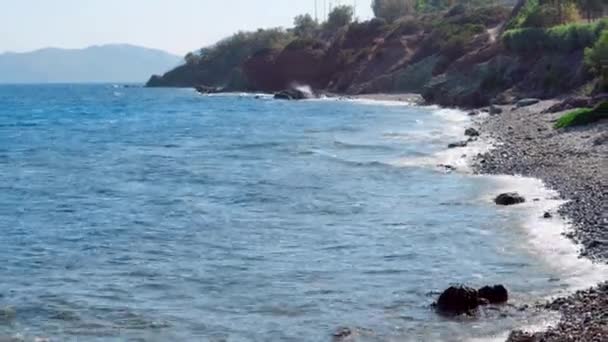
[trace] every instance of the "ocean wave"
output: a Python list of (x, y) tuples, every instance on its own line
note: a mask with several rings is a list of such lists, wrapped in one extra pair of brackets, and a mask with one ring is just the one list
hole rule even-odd
[(361, 144), (359, 143), (350, 143), (338, 140), (334, 140), (334, 146), (343, 149), (369, 150), (376, 151), (391, 151), (395, 150), (395, 148), (390, 146), (384, 145)]

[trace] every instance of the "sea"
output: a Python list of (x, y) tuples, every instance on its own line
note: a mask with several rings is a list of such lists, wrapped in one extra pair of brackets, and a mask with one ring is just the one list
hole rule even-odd
[[(605, 271), (577, 257), (577, 247), (562, 236), (570, 225), (555, 214), (553, 219), (542, 218), (545, 211), (553, 211), (564, 202), (538, 180), (519, 177), (472, 175), (469, 160), (492, 147), (492, 142), (482, 139), (466, 148), (447, 149), (448, 143), (466, 139), (463, 131), (477, 120), (458, 110), (400, 102), (331, 98), (293, 102), (275, 100), (264, 94), (225, 94), (205, 97), (189, 89), (153, 89), (107, 84), (88, 85), (0, 85), (0, 340), (21, 341), (332, 341), (348, 335), (349, 341), (503, 341), (511, 329), (549, 324), (556, 318), (521, 308), (570, 290), (592, 285), (596, 277), (605, 277)], [(510, 304), (483, 308), (474, 316), (447, 317), (437, 314), (431, 306), (441, 292), (454, 283), (477, 287), (503, 283), (510, 291)], [(520, 206), (499, 208), (491, 200), (504, 191), (519, 191), (529, 200)]]

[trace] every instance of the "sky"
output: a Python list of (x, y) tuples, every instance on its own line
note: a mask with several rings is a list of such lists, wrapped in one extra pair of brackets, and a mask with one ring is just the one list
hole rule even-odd
[[(46, 47), (75, 48), (114, 43), (126, 43), (165, 50), (180, 55), (212, 44), (220, 39), (240, 30), (252, 30), (277, 26), (292, 27), (293, 19), (298, 14), (309, 13), (314, 16), (315, 0), (0, 0), (0, 52), (24, 52)], [(330, 3), (356, 4), (357, 17), (364, 19), (371, 17), (370, 0), (317, 0), (320, 18), (323, 13), (323, 2)]]

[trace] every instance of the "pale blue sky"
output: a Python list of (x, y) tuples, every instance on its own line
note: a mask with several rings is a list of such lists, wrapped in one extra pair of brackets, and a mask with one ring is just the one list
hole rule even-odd
[[(252, 30), (260, 27), (291, 26), (293, 19), (297, 14), (314, 12), (314, 0), (0, 0), (0, 52), (10, 51), (21, 52), (46, 47), (80, 48), (91, 45), (111, 43), (127, 43), (162, 49), (182, 55), (189, 51), (208, 45), (238, 30)], [(364, 19), (371, 17), (370, 0), (357, 0), (357, 16)], [(323, 1), (337, 3), (339, 0), (317, 0), (321, 9)], [(341, 0), (345, 4), (353, 4), (356, 0)]]

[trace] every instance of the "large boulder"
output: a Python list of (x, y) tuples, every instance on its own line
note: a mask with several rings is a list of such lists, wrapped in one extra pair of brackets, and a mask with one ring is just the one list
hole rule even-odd
[(479, 131), (474, 128), (467, 128), (465, 131), (465, 135), (471, 137), (476, 137), (480, 136), (480, 135)]
[(302, 90), (297, 89), (293, 88), (295, 89), (291, 89), (283, 90), (274, 94), (274, 99), (287, 100), (300, 100), (307, 99), (312, 97), (312, 94), (309, 93)]
[(527, 99), (522, 99), (517, 102), (516, 105), (518, 108), (530, 106), (536, 104), (540, 102), (540, 100), (535, 98), (525, 98)]
[(486, 299), (490, 304), (497, 304), (504, 303), (508, 301), (508, 292), (506, 288), (502, 285), (495, 285), (493, 286), (486, 286), (478, 290), (478, 294), (480, 298)]
[(497, 205), (501, 205), (506, 206), (524, 203), (526, 199), (517, 193), (504, 193), (495, 198), (495, 202)]
[(469, 313), (480, 305), (478, 291), (472, 288), (464, 286), (452, 286), (443, 292), (440, 296), (436, 304), (437, 309), (441, 312), (444, 313), (460, 315), (460, 314)]

